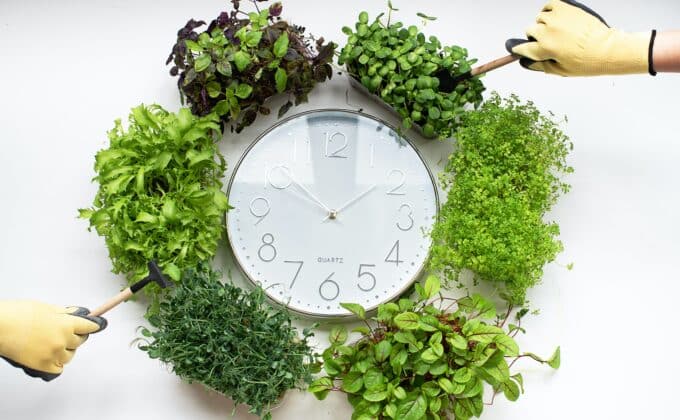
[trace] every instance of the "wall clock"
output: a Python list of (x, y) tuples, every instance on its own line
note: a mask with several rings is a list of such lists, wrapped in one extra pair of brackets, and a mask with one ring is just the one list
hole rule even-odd
[(235, 168), (229, 184), (228, 200), (234, 208), (227, 215), (228, 238), (238, 265), (250, 281), (263, 287), (270, 298), (294, 311), (313, 317), (342, 317), (350, 314), (339, 305), (343, 302), (360, 303), (369, 310), (400, 295), (417, 279), (426, 261), (431, 243), (429, 233), (438, 211), (437, 190), (431, 172), (411, 142), (379, 119), (360, 113), (344, 110), (317, 110), (296, 115), (283, 120), (258, 137), (245, 153)]

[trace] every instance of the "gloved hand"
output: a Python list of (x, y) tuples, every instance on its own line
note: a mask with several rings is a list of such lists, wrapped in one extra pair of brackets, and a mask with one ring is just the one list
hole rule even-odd
[(636, 33), (626, 33), (609, 27), (603, 18), (586, 6), (573, 0), (550, 0), (538, 16), (536, 23), (525, 32), (529, 40), (517, 39), (509, 39), (506, 43), (506, 48), (509, 52), (521, 56), (520, 61), (521, 65), (532, 70), (565, 76), (583, 76), (644, 73), (655, 74), (652, 59), (652, 52), (656, 31)]
[(66, 308), (32, 301), (0, 301), (0, 355), (12, 365), (22, 369), (30, 376), (49, 381), (60, 375), (65, 364), (73, 358), (76, 349), (88, 338), (88, 334), (103, 330), (108, 322), (102, 317), (89, 316), (89, 309), (77, 307)]

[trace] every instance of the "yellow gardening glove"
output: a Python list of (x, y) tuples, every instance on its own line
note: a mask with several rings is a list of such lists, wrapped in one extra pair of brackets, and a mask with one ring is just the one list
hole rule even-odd
[(603, 18), (586, 6), (572, 0), (551, 0), (542, 10), (533, 26), (528, 29), (526, 33), (528, 40), (518, 39), (509, 39), (506, 43), (506, 49), (513, 54), (521, 56), (520, 62), (525, 68), (565, 76), (584, 76), (647, 73), (655, 74), (652, 61), (652, 53), (655, 31), (636, 33), (626, 33), (609, 27)]
[(88, 338), (88, 334), (100, 331), (108, 325), (104, 318), (91, 316), (86, 308), (74, 307), (67, 308), (31, 301), (0, 301), (0, 355), (12, 365), (23, 369), (28, 375), (48, 381), (60, 375), (65, 364), (73, 358), (76, 349)]

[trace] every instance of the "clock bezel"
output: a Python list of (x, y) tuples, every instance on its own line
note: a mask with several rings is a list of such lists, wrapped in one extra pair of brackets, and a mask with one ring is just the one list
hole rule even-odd
[[(230, 177), (226, 193), (228, 199), (230, 197), (231, 189), (237, 173), (241, 165), (252, 148), (272, 131), (287, 122), (309, 115), (330, 112), (340, 112), (371, 119), (391, 130), (405, 140), (414, 151), (426, 170), (434, 189), (435, 203), (435, 223), (439, 216), (440, 204), (438, 186), (430, 168), (413, 141), (402, 132), (389, 123), (378, 117), (362, 112), (350, 109), (334, 108), (323, 108), (305, 111), (283, 118), (261, 133), (244, 151), (235, 165)], [(393, 294), (370, 307), (365, 308), (367, 313), (372, 313), (378, 309), (378, 305), (396, 300), (406, 292), (422, 277), (432, 249), (431, 243), (423, 262), (405, 284)], [(332, 320), (344, 320), (356, 318), (353, 314), (341, 315), (330, 315), (296, 309), (270, 296), (268, 290), (263, 288), (267, 300), (274, 306), (282, 307), (292, 312), (303, 316), (309, 319)], [(233, 258), (238, 268), (251, 287), (262, 287), (261, 282), (251, 277), (237, 253), (229, 231), (229, 210), (225, 214), (225, 227), (227, 239)]]

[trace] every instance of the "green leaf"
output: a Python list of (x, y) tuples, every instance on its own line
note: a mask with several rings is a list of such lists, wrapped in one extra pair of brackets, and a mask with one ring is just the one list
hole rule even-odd
[(395, 325), (400, 328), (406, 330), (414, 330), (418, 329), (418, 325), (419, 317), (418, 315), (412, 312), (405, 312), (398, 315), (394, 318)]
[(468, 342), (466, 339), (459, 335), (455, 333), (451, 333), (446, 336), (446, 341), (453, 347), (460, 350), (467, 350), (468, 346)]
[(550, 367), (554, 369), (559, 369), (559, 368), (561, 364), (561, 352), (560, 347), (557, 347), (555, 351), (551, 357), (547, 362)]
[(435, 275), (431, 275), (427, 277), (424, 285), (425, 299), (429, 299), (435, 296), (439, 292), (440, 288), (440, 281)]
[(348, 393), (358, 393), (362, 389), (363, 385), (363, 375), (359, 372), (350, 372), (343, 378), (341, 388), (344, 391)]
[(251, 62), (251, 58), (249, 54), (243, 51), (239, 51), (234, 54), (234, 62), (239, 72), (243, 72), (250, 64)]
[(396, 418), (400, 420), (420, 420), (425, 417), (425, 415), (427, 408), (427, 403), (423, 395), (419, 395), (418, 397), (412, 400), (407, 400), (400, 402), (397, 408), (397, 414)]
[(288, 77), (287, 74), (285, 70), (279, 67), (276, 71), (275, 74), (275, 78), (276, 88), (277, 92), (281, 93), (285, 91), (286, 89), (287, 81)]
[(325, 399), (328, 394), (333, 387), (333, 383), (330, 377), (322, 377), (312, 382), (308, 387), (308, 391), (314, 394), (317, 399), (321, 400)]
[(201, 72), (208, 68), (210, 66), (211, 62), (211, 56), (208, 54), (204, 53), (197, 57), (194, 63), (194, 68), (196, 72)]
[(235, 93), (234, 93), (236, 97), (238, 97), (242, 99), (244, 99), (248, 98), (251, 94), (253, 90), (252, 86), (248, 84), (244, 83), (240, 83), (236, 89)]
[(436, 17), (432, 17), (424, 14), (418, 11), (417, 16), (422, 18), (426, 20), (433, 21), (437, 19)]
[(365, 310), (361, 305), (353, 303), (340, 303), (340, 306), (347, 310), (362, 320), (365, 320), (366, 318)]
[(247, 46), (252, 48), (258, 46), (262, 37), (263, 33), (262, 31), (251, 31), (246, 34), (246, 40), (245, 42)]
[(221, 60), (223, 61), (219, 61), (216, 65), (216, 71), (223, 75), (229, 77), (232, 75), (232, 68), (230, 62), (226, 60)]
[(453, 376), (454, 381), (458, 383), (465, 383), (469, 382), (472, 378), (472, 372), (469, 368), (465, 367), (461, 367), (463, 368), (458, 369)]
[(335, 326), (330, 332), (329, 336), (329, 340), (332, 345), (337, 345), (344, 344), (348, 337), (348, 332), (344, 326)]
[(206, 85), (206, 87), (208, 94), (211, 98), (215, 98), (222, 94), (221, 87), (221, 86), (218, 82), (214, 81), (212, 81)]
[(289, 40), (287, 32), (283, 32), (275, 42), (273, 48), (273, 52), (276, 57), (280, 58), (286, 55), (288, 48), (289, 44)]
[(421, 355), (421, 359), (426, 362), (428, 363), (432, 363), (436, 361), (441, 357), (432, 349), (434, 348), (428, 348), (422, 352)]
[(467, 332), (467, 337), (469, 341), (474, 341), (482, 343), (489, 343), (495, 340), (500, 336), (505, 336), (505, 332), (500, 328), (495, 326), (483, 324), (479, 324)]
[(371, 332), (370, 331), (369, 327), (365, 326), (359, 326), (354, 328), (353, 327), (352, 332), (354, 332), (359, 333), (363, 335), (367, 335)]
[(495, 337), (493, 341), (496, 345), (499, 350), (503, 351), (504, 355), (513, 357), (519, 355), (519, 347), (513, 338), (507, 335), (503, 334)]
[(417, 345), (417, 340), (413, 333), (409, 331), (398, 331), (394, 336), (395, 341), (396, 341), (400, 343), (408, 344)]
[(189, 167), (192, 167), (200, 163), (205, 162), (211, 162), (214, 158), (214, 154), (211, 150), (207, 150), (199, 151), (193, 149), (186, 152), (186, 156), (189, 162)]
[(388, 340), (384, 340), (380, 342), (375, 346), (375, 358), (377, 362), (383, 362), (389, 357), (392, 350), (392, 345)]
[(367, 371), (364, 375), (363, 379), (365, 388), (368, 390), (379, 390), (384, 388), (384, 377), (382, 373), (378, 370), (374, 368)]
[(368, 390), (363, 393), (363, 398), (368, 401), (375, 402), (377, 402), (382, 401), (386, 399), (388, 395), (388, 391), (386, 390)]
[(175, 264), (171, 263), (166, 263), (162, 268), (163, 273), (165, 274), (173, 280), (176, 281), (180, 281), (181, 277), (181, 272), (180, 270)]
[(454, 394), (455, 392), (455, 388), (453, 384), (449, 379), (445, 378), (439, 378), (438, 381), (439, 386), (443, 389), (442, 390), (448, 394)]
[(520, 389), (517, 383), (512, 380), (508, 380), (502, 383), (501, 387), (506, 398), (510, 401), (517, 401), (520, 395)]

